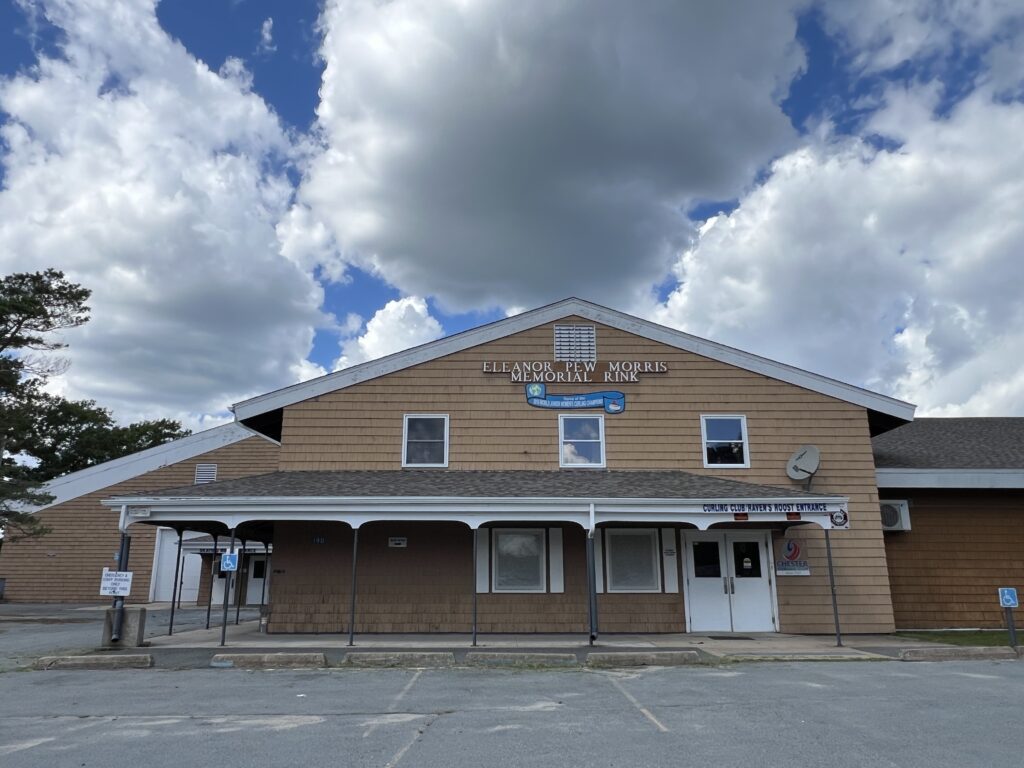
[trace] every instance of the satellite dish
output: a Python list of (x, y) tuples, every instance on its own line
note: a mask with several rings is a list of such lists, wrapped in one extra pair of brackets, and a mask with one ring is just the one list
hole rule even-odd
[(807, 480), (817, 472), (820, 465), (820, 451), (815, 445), (803, 445), (795, 451), (787, 463), (786, 470), (788, 477), (794, 480)]

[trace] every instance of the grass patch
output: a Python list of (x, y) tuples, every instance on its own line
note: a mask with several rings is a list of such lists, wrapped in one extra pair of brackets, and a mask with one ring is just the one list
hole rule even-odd
[[(998, 630), (981, 630), (959, 631), (940, 630), (934, 631), (902, 632), (897, 633), (898, 637), (962, 646), (983, 646), (988, 647), (1009, 646), (1009, 634), (1007, 630), (1002, 629)], [(1018, 628), (1017, 632), (1018, 642), (1024, 641), (1024, 628)]]

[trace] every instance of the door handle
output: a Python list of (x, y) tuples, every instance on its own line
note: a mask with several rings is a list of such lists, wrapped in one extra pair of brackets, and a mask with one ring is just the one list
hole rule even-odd
[(735, 594), (735, 581), (733, 576), (730, 576), (729, 579), (731, 591), (731, 594)]
[(723, 577), (723, 593), (727, 595), (729, 594), (729, 592), (728, 577)]

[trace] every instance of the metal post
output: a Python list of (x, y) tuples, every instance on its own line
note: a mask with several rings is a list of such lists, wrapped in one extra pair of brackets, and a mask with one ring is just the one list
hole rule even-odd
[(205, 629), (209, 630), (210, 625), (212, 602), (213, 586), (216, 580), (216, 574), (217, 570), (216, 566), (217, 558), (218, 535), (213, 535), (213, 552), (210, 571), (211, 576), (208, 597), (208, 602)]
[(473, 555), (472, 560), (473, 564), (472, 573), (472, 646), (477, 647), (478, 617), (478, 604), (476, 580), (477, 576), (478, 560), (478, 533), (476, 529), (470, 529)]
[(352, 570), (351, 587), (350, 620), (348, 646), (354, 646), (354, 632), (356, 609), (356, 592), (357, 584), (356, 575), (358, 544), (358, 528), (353, 528)]
[[(240, 578), (236, 585), (237, 592), (236, 599), (236, 610), (235, 625), (239, 624), (239, 617), (243, 591), (247, 590), (247, 583), (243, 585)], [(242, 540), (241, 552), (239, 558), (239, 572), (248, 575), (248, 570), (242, 566), (246, 561), (246, 541)]]
[(261, 587), (260, 615), (262, 618), (263, 609), (265, 604), (266, 584), (269, 574), (270, 556), (267, 542), (263, 542), (265, 554), (264, 565), (264, 576), (262, 580)]
[(824, 530), (827, 558), (827, 562), (834, 620), (837, 647), (843, 647), (835, 583), (832, 552), (830, 540), (830, 532), (827, 528)]
[[(121, 638), (121, 633), (123, 625), (124, 607), (124, 596), (119, 596), (114, 599), (114, 606), (115, 611), (113, 619), (111, 635), (111, 642), (118, 642)], [(124, 532), (121, 535), (118, 557), (118, 571), (127, 571), (130, 552), (130, 543), (131, 537)]]
[(175, 613), (176, 595), (180, 594), (179, 575), (179, 571), (181, 564), (181, 557), (183, 538), (183, 531), (179, 529), (174, 529), (178, 535), (178, 540), (174, 579), (172, 586), (172, 595), (168, 636), (173, 635), (173, 629)]
[(1008, 607), (1005, 610), (1006, 620), (1009, 636), (1009, 642), (1011, 647), (1017, 648), (1018, 644), (1014, 616), (1014, 612), (1012, 608)]
[(589, 644), (593, 647), (598, 635), (598, 630), (596, 580), (594, 540), (595, 530), (591, 529), (587, 531), (586, 546), (588, 577), (589, 607)]
[[(232, 581), (235, 571), (227, 571), (226, 574), (224, 588), (222, 625), (222, 632), (220, 645), (225, 647), (226, 639), (226, 630), (228, 619), (229, 600)], [(235, 530), (233, 527), (230, 532), (231, 540), (229, 552), (234, 550), (235, 540)]]

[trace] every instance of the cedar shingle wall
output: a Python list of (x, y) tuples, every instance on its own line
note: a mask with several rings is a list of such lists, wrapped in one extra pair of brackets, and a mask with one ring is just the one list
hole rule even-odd
[(1003, 612), (998, 603), (997, 587), (1012, 586), (1024, 593), (1024, 491), (905, 490), (881, 491), (883, 499), (910, 499), (911, 531), (886, 533), (885, 537), (896, 626), (905, 629), (919, 628), (972, 627), (996, 628), (1005, 626)]
[[(799, 488), (785, 474), (785, 462), (796, 447), (810, 442), (821, 447), (823, 460), (812, 490), (849, 496), (851, 529), (832, 536), (844, 629), (850, 632), (886, 632), (894, 629), (866, 409), (598, 324), (598, 360), (666, 360), (669, 373), (644, 375), (639, 384), (551, 384), (551, 393), (573, 393), (618, 388), (627, 394), (626, 412), (605, 417), (608, 469), (677, 469), (790, 488)], [(448, 413), (450, 417), (450, 469), (558, 469), (558, 413), (528, 406), (522, 384), (512, 384), (507, 375), (481, 373), (483, 361), (552, 360), (553, 326), (547, 325), (287, 407), (284, 412), (282, 470), (400, 469), (403, 413)], [(814, 575), (782, 579), (778, 585), (781, 631), (830, 633), (833, 626), (821, 530), (794, 528), (789, 535), (802, 541)], [(703, 469), (699, 419), (701, 413), (747, 414), (751, 469)], [(625, 598), (621, 609), (612, 606), (618, 596), (606, 596), (601, 623), (636, 604)], [(589, 322), (571, 318), (559, 322)]]
[[(150, 491), (192, 484), (196, 463), (217, 463), (219, 479), (229, 479), (276, 471), (278, 464), (278, 446), (261, 438), (253, 437), (145, 474), (54, 506), (39, 513), (40, 517), (53, 531), (42, 538), (5, 543), (0, 554), (0, 576), (7, 579), (5, 599), (16, 602), (102, 602), (98, 593), (102, 567), (116, 567), (114, 556), (119, 546), (118, 513), (101, 505), (101, 500), (112, 496)], [(132, 538), (129, 567), (134, 573), (130, 602), (148, 601), (156, 528), (135, 523), (129, 529)]]

